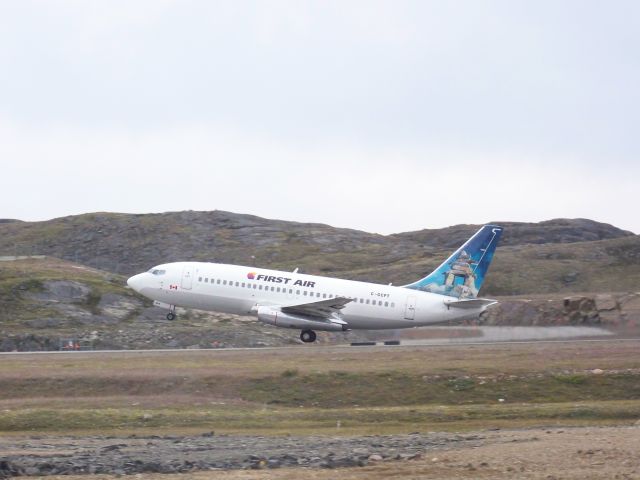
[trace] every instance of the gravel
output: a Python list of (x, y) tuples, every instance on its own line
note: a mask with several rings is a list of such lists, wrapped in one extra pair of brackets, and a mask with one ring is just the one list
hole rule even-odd
[(353, 437), (275, 437), (220, 435), (211, 432), (196, 436), (152, 436), (108, 437), (104, 436), (76, 437), (33, 437), (25, 439), (0, 438), (0, 478), (25, 475), (36, 476), (75, 474), (97, 474), (178, 473), (202, 470), (229, 469), (268, 469), (288, 467), (334, 468), (364, 466), (373, 462), (410, 460), (419, 458), (427, 451), (452, 446), (474, 446), (482, 444), (484, 437), (479, 435), (461, 435), (444, 433)]

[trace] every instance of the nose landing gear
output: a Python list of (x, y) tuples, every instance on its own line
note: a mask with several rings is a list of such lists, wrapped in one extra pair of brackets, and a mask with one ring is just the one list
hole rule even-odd
[(303, 330), (300, 335), (300, 339), (304, 342), (307, 343), (311, 343), (315, 341), (316, 339), (316, 334), (314, 331), (310, 330)]
[(170, 321), (172, 321), (176, 318), (175, 309), (176, 308), (175, 305), (172, 305), (171, 304), (169, 313), (166, 315), (166, 319)]

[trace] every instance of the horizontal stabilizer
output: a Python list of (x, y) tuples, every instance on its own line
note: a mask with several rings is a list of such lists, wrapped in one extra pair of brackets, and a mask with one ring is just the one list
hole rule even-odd
[(459, 300), (446, 301), (443, 303), (449, 307), (464, 309), (472, 309), (485, 308), (491, 305), (498, 303), (497, 300), (476, 298), (477, 299)]

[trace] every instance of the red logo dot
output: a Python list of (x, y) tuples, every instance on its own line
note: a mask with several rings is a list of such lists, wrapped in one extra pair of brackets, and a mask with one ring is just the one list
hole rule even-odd
[(255, 273), (253, 272), (251, 272), (247, 274), (247, 278), (250, 279), (254, 279), (255, 277)]

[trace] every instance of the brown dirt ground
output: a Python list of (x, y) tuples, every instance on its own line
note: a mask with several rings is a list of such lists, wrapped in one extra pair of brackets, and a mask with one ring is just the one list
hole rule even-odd
[[(375, 462), (366, 467), (330, 470), (312, 469), (244, 470), (199, 472), (191, 474), (171, 475), (139, 474), (135, 479), (152, 480), (204, 480), (208, 479), (231, 480), (292, 480), (302, 478), (309, 480), (327, 480), (336, 478), (348, 480), (391, 479), (512, 479), (551, 480), (640, 479), (640, 425), (625, 427), (590, 427), (510, 431), (482, 432), (487, 438), (486, 444), (476, 448), (466, 447), (432, 452), (416, 460)], [(58, 480), (86, 480), (86, 476), (47, 477)], [(115, 478), (110, 476), (91, 476), (94, 480)]]

